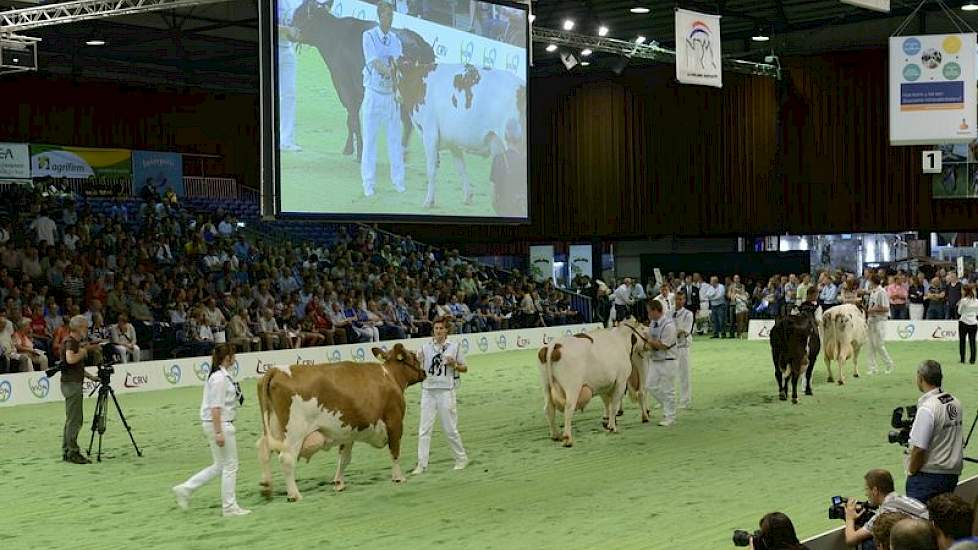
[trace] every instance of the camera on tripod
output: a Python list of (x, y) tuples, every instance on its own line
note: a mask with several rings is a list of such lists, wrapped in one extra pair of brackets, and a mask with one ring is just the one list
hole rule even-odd
[[(891, 421), (891, 425), (894, 430), (888, 432), (888, 443), (897, 443), (904, 447), (908, 446), (911, 430), (917, 411), (917, 406), (908, 406), (906, 407), (898, 407), (893, 410)], [(904, 418), (904, 410), (906, 413), (907, 418)]]
[[(104, 343), (101, 347), (102, 359), (101, 363), (97, 366), (97, 374), (100, 384), (104, 385), (108, 385), (112, 376), (115, 372), (114, 366), (121, 358), (114, 345), (110, 343)], [(45, 370), (46, 377), (50, 378), (63, 371), (65, 365), (63, 361), (58, 361), (54, 366)]]

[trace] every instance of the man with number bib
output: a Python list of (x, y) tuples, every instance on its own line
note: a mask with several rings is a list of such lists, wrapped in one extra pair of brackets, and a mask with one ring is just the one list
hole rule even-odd
[(454, 454), (456, 471), (464, 469), (468, 461), (457, 427), (457, 412), (455, 395), (458, 373), (467, 372), (463, 353), (456, 344), (447, 341), (448, 325), (445, 318), (439, 317), (433, 323), (433, 340), (423, 346), (417, 356), (427, 374), (422, 386), (421, 409), (418, 446), (418, 463), (412, 474), (416, 475), (426, 472), (428, 465), (431, 436), (436, 416), (440, 417), (442, 429), (448, 440)]
[(676, 326), (672, 319), (664, 314), (662, 302), (654, 300), (647, 303), (647, 308), (650, 320), (648, 331), (648, 345), (652, 350), (651, 357), (647, 359), (647, 365), (646, 387), (652, 396), (662, 405), (664, 417), (659, 426), (670, 426), (675, 422), (676, 410), (676, 399), (675, 382), (677, 370), (676, 357), (674, 349), (677, 343), (677, 335)]

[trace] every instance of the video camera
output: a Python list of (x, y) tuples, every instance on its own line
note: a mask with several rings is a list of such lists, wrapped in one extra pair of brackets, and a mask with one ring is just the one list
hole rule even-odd
[[(115, 372), (114, 366), (120, 359), (118, 352), (113, 344), (105, 342), (102, 346), (102, 360), (101, 364), (97, 365), (97, 374), (100, 384), (104, 385), (108, 385), (112, 376)], [(59, 361), (52, 367), (44, 371), (47, 378), (51, 378), (63, 370), (65, 365), (63, 361)]]
[[(888, 432), (888, 443), (897, 443), (904, 447), (908, 446), (911, 428), (917, 413), (917, 406), (908, 406), (906, 407), (898, 407), (893, 410), (891, 421), (891, 425), (894, 430)], [(906, 411), (906, 418), (904, 418), (904, 411)]]
[[(848, 498), (840, 496), (833, 496), (831, 499), (831, 505), (828, 510), (828, 518), (834, 520), (845, 520), (845, 510)], [(876, 506), (867, 501), (856, 501), (856, 507), (862, 511), (871, 511), (876, 509)], [(856, 521), (857, 528), (865, 524), (873, 514), (861, 514)]]
[(743, 530), (734, 530), (732, 540), (735, 547), (748, 547), (753, 537), (755, 549), (766, 548), (766, 546), (762, 541), (761, 534), (759, 530), (754, 531), (753, 533)]

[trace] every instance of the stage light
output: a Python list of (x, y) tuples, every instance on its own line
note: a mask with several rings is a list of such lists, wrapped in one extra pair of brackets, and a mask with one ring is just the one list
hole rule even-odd
[(756, 26), (752, 35), (752, 40), (755, 42), (765, 42), (770, 40), (770, 34), (763, 27)]
[(598, 35), (602, 37), (607, 36), (607, 35), (609, 31), (608, 27), (604, 26), (600, 26), (598, 30)]
[(978, 2), (968, 1), (960, 8), (964, 11), (974, 11), (978, 10)]
[(589, 56), (593, 53), (591, 49), (586, 48), (581, 51), (581, 56), (585, 57)]
[(529, 22), (532, 23), (535, 21), (536, 17), (536, 15), (534, 14), (529, 14), (528, 19)]
[(636, 43), (642, 45), (640, 44), (644, 44), (646, 40), (646, 37), (639, 35), (635, 40)]
[(103, 46), (107, 43), (103, 40), (97, 39), (91, 39), (93, 40), (88, 40), (84, 43), (89, 46)]
[(563, 23), (563, 29), (566, 31), (570, 31), (574, 29), (575, 23), (574, 21), (569, 19), (565, 19)]
[(630, 8), (630, 12), (634, 14), (646, 14), (650, 12), (650, 9), (646, 7), (638, 6), (636, 7)]
[(553, 44), (549, 44), (546, 48), (546, 51), (550, 53), (551, 53), (557, 50), (557, 46)]

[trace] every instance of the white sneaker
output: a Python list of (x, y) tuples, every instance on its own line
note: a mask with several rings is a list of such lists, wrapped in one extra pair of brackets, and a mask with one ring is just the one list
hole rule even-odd
[(665, 427), (671, 426), (675, 423), (675, 419), (673, 418), (666, 418), (664, 419), (658, 423), (658, 426)]
[(177, 504), (180, 509), (185, 511), (189, 509), (189, 503), (191, 494), (189, 490), (182, 485), (177, 485), (172, 488)]
[(235, 508), (224, 512), (223, 515), (225, 518), (232, 517), (236, 517), (243, 516), (247, 515), (251, 513), (251, 511), (240, 507)]
[(460, 462), (456, 462), (454, 468), (454, 470), (459, 471), (463, 470), (467, 467), (468, 461), (467, 459)]
[(426, 467), (422, 467), (421, 465), (417, 465), (413, 471), (412, 470), (411, 475), (419, 475), (425, 473), (427, 469)]

